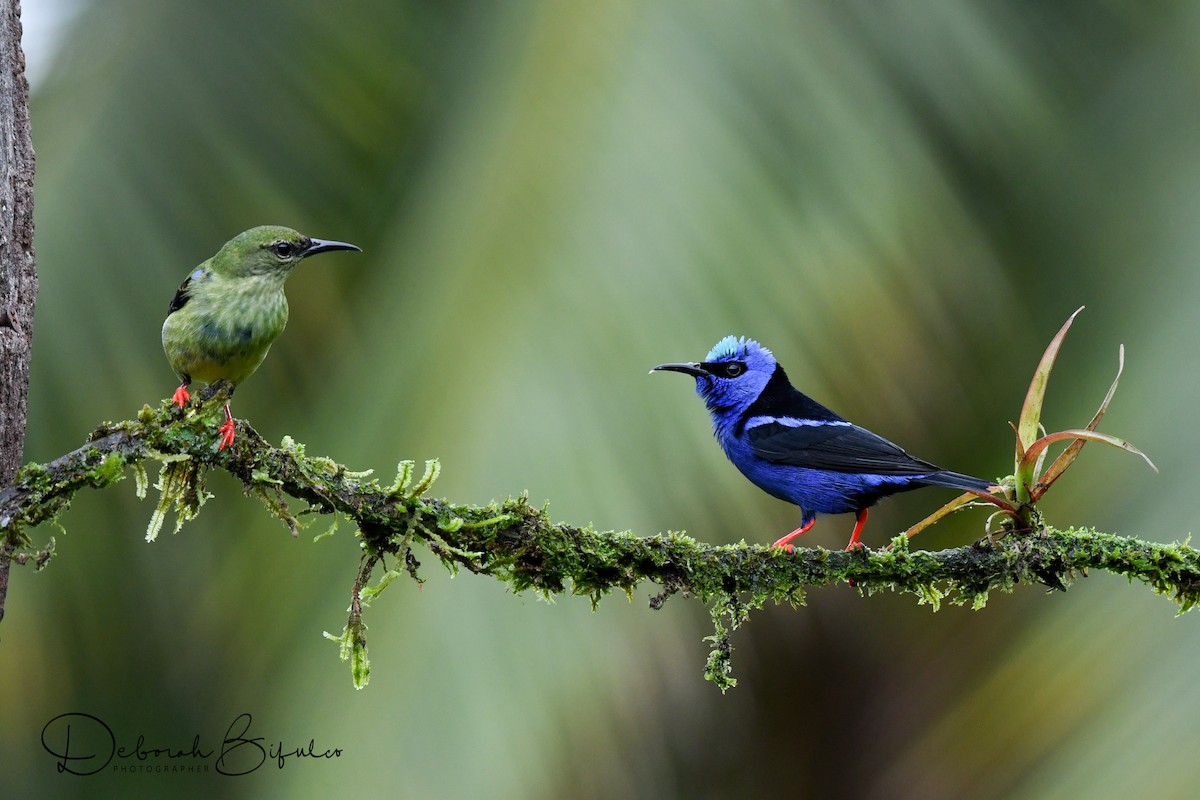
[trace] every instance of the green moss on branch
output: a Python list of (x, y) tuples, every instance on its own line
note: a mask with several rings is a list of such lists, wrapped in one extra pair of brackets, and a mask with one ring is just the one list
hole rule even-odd
[(711, 605), (715, 630), (705, 675), (724, 690), (735, 684), (730, 674), (731, 633), (766, 602), (803, 605), (807, 588), (849, 582), (866, 596), (882, 590), (907, 592), (936, 609), (942, 601), (982, 608), (992, 590), (1010, 591), (1021, 582), (1065, 589), (1087, 569), (1102, 569), (1142, 581), (1186, 610), (1200, 603), (1200, 553), (1185, 545), (1162, 545), (1087, 529), (1043, 530), (936, 552), (910, 551), (906, 537), (898, 536), (890, 549), (845, 551), (799, 548), (792, 554), (761, 544), (707, 545), (676, 531), (642, 538), (629, 532), (602, 532), (551, 521), (544, 507), (533, 507), (523, 495), (480, 507), (425, 496), (438, 474), (437, 462), (427, 463), (423, 478), (413, 485), (413, 463), (401, 462), (396, 478), (386, 484), (324, 458), (306, 455), (304, 447), (286, 438), (280, 447), (271, 446), (242, 421), (233, 447), (217, 452), (219, 413), (227, 388), (203, 392), (204, 402), (181, 411), (165, 402), (157, 409), (144, 408), (136, 420), (101, 426), (82, 448), (46, 464), (28, 464), (0, 495), (0, 530), (17, 563), (47, 562), (53, 543), (36, 550), (27, 532), (34, 526), (57, 519), (79, 488), (103, 487), (122, 479), (125, 466), (135, 469), (141, 493), (145, 487), (144, 462), (158, 460), (167, 466), (160, 477), (160, 512), (173, 508), (183, 521), (194, 516), (206, 496), (202, 485), (204, 470), (216, 467), (233, 474), (295, 533), (297, 520), (284, 500), (285, 494), (307, 505), (302, 513), (342, 514), (356, 523), (364, 554), (355, 569), (350, 618), (339, 640), (357, 686), (365, 685), (369, 672), (362, 609), (399, 571), (387, 570), (374, 587), (369, 584), (389, 554), (418, 580), (414, 545), (424, 545), (448, 567), (496, 577), (518, 591), (534, 590), (547, 596), (567, 592), (588, 597), (593, 605), (613, 590), (628, 594), (646, 580), (662, 587), (649, 601), (656, 608), (678, 593)]

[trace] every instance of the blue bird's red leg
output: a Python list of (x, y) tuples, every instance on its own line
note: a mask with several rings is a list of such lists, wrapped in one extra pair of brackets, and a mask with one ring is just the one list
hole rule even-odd
[(815, 523), (815, 516), (802, 524), (802, 526), (774, 542), (772, 546), (785, 548), (789, 553), (794, 551), (794, 546), (790, 544), (791, 540), (795, 539), (809, 531)]
[(235, 437), (235, 428), (234, 421), (231, 415), (228, 403), (226, 403), (224, 408), (226, 417), (226, 422), (220, 427), (218, 432), (221, 433), (222, 437), (218, 450), (219, 451), (233, 444)]
[(868, 515), (868, 509), (864, 508), (857, 511), (856, 524), (853, 530), (850, 541), (845, 549), (848, 550), (863, 546), (859, 540), (862, 530), (865, 525)]
[(190, 395), (187, 389), (188, 383), (186, 382), (180, 385), (175, 391), (172, 397), (172, 402), (183, 408), (190, 399)]

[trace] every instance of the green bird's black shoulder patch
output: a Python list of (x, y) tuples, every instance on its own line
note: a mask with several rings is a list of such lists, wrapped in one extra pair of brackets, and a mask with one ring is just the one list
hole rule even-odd
[(189, 286), (193, 280), (203, 276), (204, 273), (202, 269), (197, 269), (185, 279), (178, 289), (169, 305), (167, 314), (169, 315), (180, 309), (189, 301), (190, 297)]

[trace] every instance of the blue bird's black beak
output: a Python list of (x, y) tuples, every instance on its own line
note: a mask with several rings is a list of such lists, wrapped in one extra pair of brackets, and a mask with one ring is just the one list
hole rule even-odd
[(311, 244), (304, 252), (304, 257), (325, 252), (344, 250), (357, 251), (361, 252), (361, 248), (352, 244), (338, 241), (314, 239), (310, 240)]
[(694, 377), (704, 376), (708, 374), (697, 362), (687, 362), (685, 363), (669, 363), (656, 366), (650, 371), (673, 371), (688, 374)]

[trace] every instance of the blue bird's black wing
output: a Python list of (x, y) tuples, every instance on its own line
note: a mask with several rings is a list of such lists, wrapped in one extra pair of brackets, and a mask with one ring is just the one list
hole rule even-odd
[(747, 429), (746, 435), (753, 453), (759, 458), (774, 463), (836, 472), (895, 476), (924, 475), (941, 471), (939, 467), (909, 455), (897, 445), (861, 427), (843, 422), (789, 426), (779, 423), (772, 422)]

